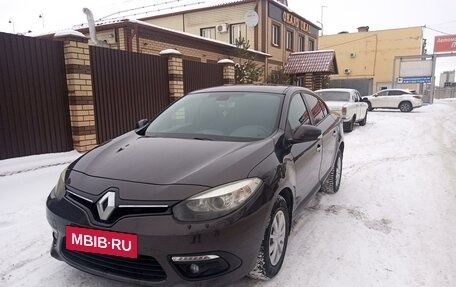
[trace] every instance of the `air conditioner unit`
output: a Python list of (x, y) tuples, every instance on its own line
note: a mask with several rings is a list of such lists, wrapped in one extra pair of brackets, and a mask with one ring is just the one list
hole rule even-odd
[(226, 33), (228, 30), (228, 24), (219, 24), (221, 25), (217, 25), (216, 28), (219, 33)]
[(350, 74), (351, 73), (351, 69), (349, 68), (345, 68), (344, 71), (345, 74)]
[(356, 57), (356, 53), (355, 52), (351, 52), (350, 55), (351, 58), (355, 58)]

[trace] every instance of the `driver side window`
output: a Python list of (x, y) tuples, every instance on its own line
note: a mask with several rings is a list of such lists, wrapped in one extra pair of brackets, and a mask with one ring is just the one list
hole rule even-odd
[(291, 100), (288, 115), (288, 123), (291, 128), (292, 132), (293, 131), (300, 126), (305, 124), (308, 125), (310, 124), (310, 117), (303, 100), (300, 94), (295, 94)]

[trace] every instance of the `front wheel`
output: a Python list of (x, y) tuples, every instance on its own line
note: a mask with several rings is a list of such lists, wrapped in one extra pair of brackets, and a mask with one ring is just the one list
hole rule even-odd
[(289, 215), (287, 203), (283, 197), (279, 195), (272, 210), (269, 224), (267, 228), (258, 254), (256, 266), (254, 268), (249, 274), (249, 276), (255, 279), (266, 280), (273, 278), (280, 270), (284, 260), (287, 247), (290, 225)]
[(343, 155), (341, 151), (342, 150), (339, 150), (334, 164), (330, 173), (330, 174), (323, 184), (322, 187), (322, 191), (328, 193), (335, 193), (339, 191), (342, 174), (343, 159)]
[(373, 110), (371, 102), (367, 101), (368, 107), (368, 111), (372, 111)]

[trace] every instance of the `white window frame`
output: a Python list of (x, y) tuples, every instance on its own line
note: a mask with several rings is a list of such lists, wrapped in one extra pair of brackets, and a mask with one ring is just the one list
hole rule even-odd
[(304, 52), (305, 50), (305, 36), (301, 35), (298, 35), (298, 52)]
[(271, 41), (272, 45), (276, 47), (280, 47), (280, 34), (281, 26), (277, 24), (273, 23), (272, 22), (271, 33)]
[[(201, 37), (212, 39), (217, 39), (215, 38), (216, 34), (216, 30), (215, 27), (208, 27), (204, 28), (201, 28), (200, 31)], [(209, 35), (206, 34), (209, 32)]]
[(293, 43), (294, 33), (292, 31), (288, 30), (286, 30), (286, 49), (292, 51), (293, 51)]
[[(230, 43), (235, 45), (236, 44), (236, 40), (242, 37), (244, 37), (243, 32), (244, 29), (245, 31), (245, 24), (241, 23), (230, 24)], [(236, 30), (237, 28), (237, 32)], [(246, 38), (245, 40), (247, 40)], [(235, 35), (236, 34), (238, 35)]]

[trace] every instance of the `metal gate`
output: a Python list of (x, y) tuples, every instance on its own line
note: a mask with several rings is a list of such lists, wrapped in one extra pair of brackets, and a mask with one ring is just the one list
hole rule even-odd
[(137, 120), (145, 118), (153, 118), (169, 104), (168, 71), (167, 59), (162, 57), (123, 51), (97, 47), (90, 47), (90, 57), (92, 73), (92, 83), (94, 95), (95, 117), (97, 129), (97, 139), (99, 144), (133, 129)]
[(205, 88), (216, 86), (223, 85), (223, 66), (218, 64), (205, 63), (187, 60), (183, 60), (184, 84), (184, 93), (186, 94), (192, 91)]
[(330, 80), (330, 88), (349, 88), (358, 90), (361, 94), (363, 96), (371, 95), (373, 92), (373, 82), (372, 78), (366, 78), (362, 79), (344, 79)]
[(72, 143), (64, 60), (63, 43), (55, 41), (1, 33), (0, 34), (0, 159), (45, 153), (69, 151), (73, 148)]

